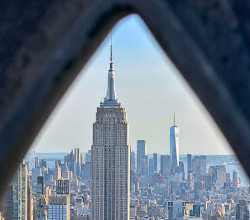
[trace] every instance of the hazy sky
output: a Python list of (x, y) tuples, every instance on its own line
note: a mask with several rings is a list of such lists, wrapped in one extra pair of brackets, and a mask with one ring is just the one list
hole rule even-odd
[[(175, 68), (165, 55), (140, 18), (134, 15), (126, 18), (119, 22), (113, 30), (113, 46), (114, 62), (116, 73), (116, 90), (119, 100), (126, 109), (128, 122), (130, 127), (130, 143), (132, 150), (136, 150), (136, 141), (139, 139), (145, 139), (148, 147), (148, 153), (158, 152), (164, 154), (169, 154), (169, 130), (173, 123), (173, 112), (176, 111), (176, 123), (180, 128), (180, 154), (190, 153), (197, 154), (230, 154), (232, 153), (227, 143), (204, 108)], [(68, 152), (75, 147), (80, 147), (81, 151), (85, 152), (90, 148), (92, 141), (92, 126), (95, 120), (96, 109), (100, 102), (106, 95), (110, 50), (110, 36), (108, 36), (96, 53), (58, 105), (33, 144), (32, 149), (38, 152)]]

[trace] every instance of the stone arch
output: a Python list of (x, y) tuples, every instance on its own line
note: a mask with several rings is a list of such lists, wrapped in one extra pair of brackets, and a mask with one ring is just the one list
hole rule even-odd
[(250, 105), (249, 101), (250, 93), (250, 83), (249, 76), (250, 72), (249, 35), (247, 28), (250, 18), (250, 14), (246, 6), (248, 0), (240, 1), (225, 1), (215, 0), (207, 2), (206, 0), (195, 1), (191, 0), (149, 0), (145, 1), (125, 0), (109, 0), (104, 2), (100, 0), (71, 0), (37, 1), (25, 0), (21, 6), (17, 0), (12, 0), (1, 3), (0, 36), (1, 41), (0, 56), (0, 149), (0, 175), (2, 179), (0, 185), (0, 194), (4, 191), (12, 175), (44, 123), (55, 106), (113, 26), (123, 17), (135, 12), (141, 16), (163, 49), (180, 71), (212, 116), (232, 147), (247, 173), (250, 174), (250, 162), (249, 157), (250, 147)]

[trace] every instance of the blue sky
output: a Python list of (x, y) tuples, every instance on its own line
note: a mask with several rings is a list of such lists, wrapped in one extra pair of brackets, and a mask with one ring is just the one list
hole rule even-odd
[[(130, 127), (130, 143), (132, 150), (136, 150), (136, 141), (139, 139), (145, 139), (148, 146), (148, 153), (158, 152), (164, 154), (169, 154), (169, 130), (173, 123), (173, 113), (176, 112), (176, 123), (180, 128), (180, 153), (207, 154), (232, 154), (230, 148), (218, 129), (202, 105), (171, 62), (165, 55), (141, 19), (135, 14), (124, 19), (117, 24), (112, 31), (113, 43), (114, 64), (116, 72), (116, 89), (119, 100), (126, 109), (128, 122)], [(56, 108), (37, 138), (34, 142), (31, 150), (38, 152), (68, 152), (74, 147), (80, 147), (82, 152), (86, 152), (90, 148), (92, 141), (92, 126), (95, 120), (96, 109), (100, 102), (106, 96), (107, 80), (107, 75), (109, 66), (110, 46), (110, 35), (105, 40), (76, 80)]]

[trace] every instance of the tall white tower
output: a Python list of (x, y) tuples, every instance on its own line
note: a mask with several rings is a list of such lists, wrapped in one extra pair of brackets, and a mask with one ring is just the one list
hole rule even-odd
[(175, 113), (174, 115), (174, 127), (173, 125), (170, 129), (170, 147), (171, 165), (171, 172), (174, 173), (175, 173), (176, 168), (179, 166), (179, 127), (175, 125)]
[(115, 74), (113, 66), (112, 47), (112, 37), (111, 40), (111, 48), (110, 67), (108, 75), (108, 86), (106, 98), (104, 100), (97, 109), (96, 117), (96, 121), (93, 125), (93, 144), (91, 148), (91, 169), (92, 183), (91, 193), (92, 205), (91, 209), (92, 213), (92, 219), (97, 220), (128, 220), (130, 216), (130, 151), (128, 129), (128, 124), (126, 120), (126, 114), (125, 110), (117, 100), (115, 90)]

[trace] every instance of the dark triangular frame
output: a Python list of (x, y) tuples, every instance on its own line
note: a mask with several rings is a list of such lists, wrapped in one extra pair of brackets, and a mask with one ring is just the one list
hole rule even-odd
[(250, 63), (249, 44), (250, 34), (247, 28), (250, 18), (250, 14), (247, 4), (247, 0), (220, 1), (194, 0), (102, 0), (42, 0), (38, 1), (24, 0), (21, 5), (17, 0), (1, 2), (0, 27), (0, 114), (0, 174), (2, 178), (0, 184), (0, 194), (3, 192), (20, 162), (28, 150), (31, 144), (53, 109), (111, 29), (120, 19), (135, 12), (140, 15), (165, 52), (176, 66), (210, 113), (225, 136), (248, 174), (250, 174), (250, 161), (249, 157), (250, 147)]

